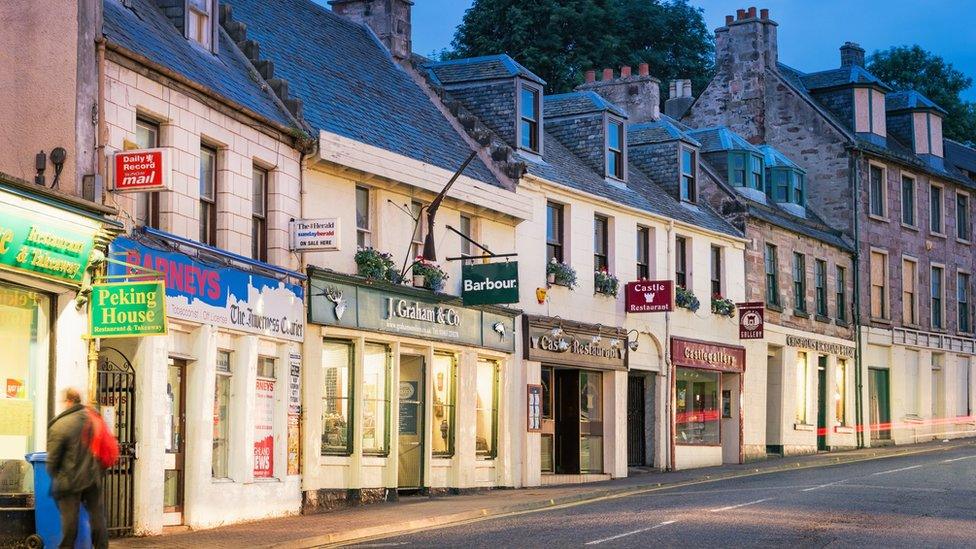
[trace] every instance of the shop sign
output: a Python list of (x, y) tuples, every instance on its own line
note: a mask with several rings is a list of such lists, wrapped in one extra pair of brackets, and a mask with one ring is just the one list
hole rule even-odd
[(114, 162), (115, 169), (113, 190), (117, 192), (146, 192), (170, 189), (170, 175), (172, 171), (169, 148), (146, 149), (121, 151), (115, 153)]
[(835, 356), (854, 359), (856, 348), (853, 346), (849, 346), (841, 344), (821, 341), (807, 337), (793, 336), (789, 335), (786, 339), (786, 345), (792, 347), (804, 348), (823, 353), (837, 355)]
[(558, 327), (534, 324), (526, 317), (524, 322), (525, 346), (525, 358), (529, 360), (573, 366), (620, 370), (627, 369), (626, 332), (622, 330), (580, 326)]
[[(217, 267), (195, 260), (180, 252), (159, 250), (125, 237), (118, 237), (111, 243), (112, 254), (123, 254), (125, 263), (162, 272), (165, 281), (167, 314), (174, 318), (294, 341), (303, 341), (305, 324), (304, 315), (304, 287), (232, 267)], [(110, 262), (108, 270), (110, 275), (123, 275), (137, 278), (143, 271)]]
[(92, 285), (90, 315), (90, 336), (98, 338), (129, 337), (163, 335), (167, 333), (164, 286), (162, 281), (102, 283)]
[(543, 386), (538, 384), (529, 384), (527, 387), (527, 432), (541, 432), (542, 410), (542, 400)]
[(450, 302), (428, 300), (412, 295), (397, 293), (393, 290), (363, 286), (313, 277), (310, 287), (309, 321), (313, 323), (382, 332), (402, 336), (415, 337), (488, 348), (509, 352), (514, 352), (514, 316), (454, 305)]
[(275, 380), (259, 379), (256, 382), (256, 391), (254, 437), (254, 453), (253, 474), (255, 478), (273, 478), (274, 464), (274, 435), (273, 431), (274, 417), (274, 398)]
[(652, 281), (643, 280), (626, 283), (625, 294), (626, 312), (631, 313), (665, 312), (674, 310), (674, 284), (672, 280)]
[(289, 370), (287, 432), (287, 475), (300, 475), (300, 420), (301, 406), (300, 381), (302, 354), (296, 351), (291, 351), (289, 355)]
[(296, 220), (289, 223), (291, 250), (296, 251), (334, 251), (339, 250), (339, 218), (324, 218), (321, 219)]
[(748, 302), (737, 304), (739, 315), (739, 340), (763, 339), (764, 335), (764, 318), (765, 304), (762, 302)]
[(401, 435), (416, 435), (418, 431), (418, 407), (416, 403), (418, 399), (419, 383), (416, 381), (401, 381), (399, 384), (399, 420), (398, 433)]
[(462, 299), (464, 305), (500, 304), (515, 303), (519, 302), (519, 275), (517, 262), (505, 262), (503, 263), (462, 265)]
[(676, 366), (705, 369), (726, 372), (744, 372), (746, 356), (744, 347), (732, 346), (681, 338), (671, 337), (671, 359)]
[(15, 197), (0, 194), (0, 268), (23, 272), (62, 282), (80, 284), (88, 266), (98, 228), (68, 219), (55, 219), (30, 207), (29, 201), (23, 199), (21, 205), (14, 202)]

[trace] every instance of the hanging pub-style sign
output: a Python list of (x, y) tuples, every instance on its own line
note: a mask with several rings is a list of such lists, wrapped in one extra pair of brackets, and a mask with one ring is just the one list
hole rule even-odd
[(462, 265), (462, 299), (465, 306), (478, 305), (517, 303), (519, 299), (519, 282), (518, 261), (513, 262)]
[(91, 293), (90, 328), (90, 336), (96, 338), (135, 337), (167, 334), (167, 321), (164, 283), (160, 280), (153, 281), (123, 282), (93, 284)]

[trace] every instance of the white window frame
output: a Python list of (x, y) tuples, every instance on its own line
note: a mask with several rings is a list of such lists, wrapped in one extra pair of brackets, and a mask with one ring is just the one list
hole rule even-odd
[[(528, 82), (523, 79), (519, 78), (516, 80), (515, 101), (516, 99), (515, 133), (515, 140), (516, 148), (541, 157), (544, 153), (544, 125), (543, 106), (544, 100), (542, 87)], [(533, 90), (536, 94), (536, 110), (537, 122), (536, 126), (537, 142), (537, 150), (533, 150), (522, 146), (522, 135), (521, 127), (522, 117), (521, 113), (523, 89)]]
[[(902, 323), (907, 326), (912, 326), (916, 327), (920, 325), (919, 318), (919, 296), (918, 292), (919, 286), (919, 259), (913, 256), (902, 255), (902, 270), (901, 274), (902, 290)], [(911, 263), (914, 267), (914, 274), (913, 303), (914, 319), (910, 322), (904, 315), (904, 295), (905, 273), (905, 263)]]
[[(214, 54), (218, 51), (219, 29), (219, 16), (217, 8), (217, 0), (200, 0), (200, 3), (205, 4), (207, 9), (206, 13), (202, 12), (194, 6), (194, 0), (185, 0), (184, 5), (184, 36), (189, 42)], [(208, 32), (207, 34), (209, 43), (203, 43), (196, 40), (191, 29), (191, 11), (195, 14), (202, 15), (207, 17)]]
[[(354, 191), (354, 214), (356, 222), (356, 230), (357, 248), (371, 248), (373, 245), (374, 233), (372, 228), (374, 225), (374, 202), (373, 197), (374, 193), (374, 189), (365, 185), (357, 184)], [(366, 227), (359, 227), (358, 195), (360, 190), (366, 191)], [(359, 245), (359, 235), (363, 234), (363, 246)]]
[(874, 253), (880, 254), (884, 257), (883, 274), (884, 279), (882, 309), (880, 317), (874, 315), (871, 309), (870, 298), (870, 290), (869, 293), (869, 315), (872, 321), (889, 322), (891, 318), (890, 285), (890, 256), (887, 250), (871, 247), (869, 253), (869, 290), (873, 283), (870, 278), (871, 268), (870, 260)]
[[(626, 182), (628, 173), (627, 166), (627, 133), (626, 120), (614, 115), (608, 114), (604, 114), (604, 149), (605, 153), (604, 162), (604, 169), (605, 177), (613, 181)], [(610, 149), (610, 132), (613, 123), (620, 124), (620, 150)], [(607, 158), (611, 152), (616, 152), (620, 154), (620, 177), (610, 172), (609, 165)]]
[[(867, 181), (869, 202), (868, 203), (868, 217), (878, 221), (889, 222), (888, 189), (888, 179), (887, 181), (888, 170), (886, 165), (873, 161), (869, 161), (868, 176)], [(881, 203), (882, 211), (881, 215), (873, 213), (871, 206), (873, 197), (871, 178), (871, 167), (880, 169), (882, 174), (881, 181)]]
[[(928, 287), (929, 307), (930, 316), (929, 321), (929, 326), (932, 331), (947, 331), (948, 320), (946, 316), (946, 284), (947, 280), (946, 273), (946, 266), (940, 263), (931, 262), (929, 272), (929, 283)], [(940, 298), (940, 308), (942, 324), (940, 327), (936, 327), (933, 322), (935, 309), (932, 302), (933, 297), (932, 294), (933, 270), (937, 268), (941, 270)]]

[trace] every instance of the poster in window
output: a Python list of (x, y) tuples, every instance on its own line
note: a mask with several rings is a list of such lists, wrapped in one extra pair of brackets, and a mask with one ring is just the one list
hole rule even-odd
[(543, 386), (541, 385), (531, 384), (527, 386), (527, 432), (541, 432), (542, 408), (542, 402)]
[(732, 418), (731, 405), (731, 390), (722, 390), (722, 418)]
[(287, 462), (287, 475), (296, 475), (300, 474), (300, 416), (296, 414), (288, 414), (288, 440), (287, 447), (288, 451)]
[(253, 473), (255, 478), (273, 478), (274, 464), (274, 440), (273, 436), (274, 410), (274, 397), (275, 381), (265, 379), (257, 379), (256, 386), (255, 421), (254, 444), (254, 460)]
[(401, 381), (399, 388), (400, 403), (399, 408), (399, 435), (416, 435), (418, 431), (418, 405), (416, 401), (418, 394), (419, 383), (416, 381)]

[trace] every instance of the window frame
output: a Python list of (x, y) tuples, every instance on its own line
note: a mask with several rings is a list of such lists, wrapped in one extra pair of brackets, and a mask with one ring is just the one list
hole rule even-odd
[[(199, 183), (200, 189), (199, 204), (200, 242), (213, 247), (217, 246), (217, 216), (219, 189), (218, 175), (219, 171), (219, 148), (205, 143), (200, 144), (200, 156)], [(212, 197), (206, 197), (203, 193), (203, 156), (205, 152), (213, 156), (212, 173), (213, 192)], [(204, 212), (206, 216), (206, 225), (209, 229), (204, 236)]]
[[(883, 261), (882, 266), (882, 281), (880, 297), (880, 305), (881, 307), (880, 316), (874, 315), (873, 306), (869, 301), (869, 315), (872, 321), (890, 322), (890, 283), (890, 260), (888, 251), (876, 248), (871, 248), (869, 254), (869, 275), (871, 274), (871, 260), (874, 254), (880, 255)], [(873, 281), (869, 276), (869, 287), (872, 292), (875, 285)]]
[(848, 360), (844, 358), (838, 358), (835, 363), (834, 370), (834, 419), (838, 426), (845, 427), (848, 425), (847, 414), (847, 384)]
[[(371, 346), (381, 347), (385, 349), (385, 373), (384, 377), (385, 391), (384, 398), (376, 398), (368, 400), (385, 403), (385, 411), (383, 419), (384, 425), (384, 437), (382, 443), (382, 448), (366, 448), (362, 437), (359, 441), (362, 456), (373, 456), (384, 457), (390, 455), (391, 437), (392, 392), (393, 352), (391, 344), (367, 340), (362, 345), (362, 361), (364, 376), (363, 382), (358, 385), (363, 388), (365, 380), (366, 349)], [(364, 394), (360, 400), (363, 411), (363, 418), (365, 418), (365, 405), (367, 401)], [(361, 429), (362, 434), (365, 434), (365, 429)]]
[[(459, 232), (471, 240), (476, 240), (475, 229), (475, 218), (465, 213), (461, 213), (459, 216), (458, 229)], [(462, 257), (470, 257), (474, 255), (473, 252), (472, 243), (464, 238), (460, 238), (460, 248), (459, 252)]]
[(776, 245), (767, 242), (764, 246), (764, 261), (765, 283), (765, 290), (766, 294), (765, 299), (766, 305), (776, 308), (781, 307), (781, 298), (779, 294), (778, 278), (778, 249)]
[[(698, 193), (697, 179), (698, 165), (698, 151), (691, 147), (683, 144), (679, 146), (679, 200), (691, 203), (697, 203)], [(690, 161), (691, 165), (690, 172), (685, 170), (685, 153), (690, 154)]]
[[(516, 108), (517, 117), (515, 131), (517, 148), (541, 156), (543, 152), (543, 129), (544, 121), (542, 112), (543, 108), (543, 93), (541, 87), (531, 84), (521, 78), (517, 80), (516, 99), (517, 103)], [(523, 116), (522, 108), (524, 101), (522, 96), (525, 91), (532, 92), (535, 109), (535, 119), (527, 118)], [(528, 122), (531, 130), (528, 147), (523, 145), (523, 122)]]
[[(971, 272), (963, 269), (957, 269), (956, 274), (956, 300), (955, 298), (957, 312), (956, 323), (956, 331), (961, 334), (972, 334), (973, 332), (972, 281)], [(964, 288), (965, 292), (965, 301), (961, 292)]]
[[(766, 172), (764, 159), (760, 154), (747, 150), (729, 150), (728, 179), (732, 187), (740, 187), (753, 189), (766, 194)], [(735, 168), (735, 159), (740, 157), (743, 161), (743, 169), (739, 170)], [(740, 186), (736, 181), (735, 174), (742, 172), (742, 183)], [(759, 176), (758, 185), (752, 185), (757, 175)]]
[[(610, 218), (601, 214), (594, 214), (593, 234), (594, 236), (594, 272), (603, 271), (610, 273), (609, 250), (610, 236)], [(599, 229), (601, 225), (603, 229), (602, 238), (600, 238)]]
[[(220, 362), (218, 357), (215, 362), (214, 403), (216, 408), (218, 396), (219, 398), (218, 390), (220, 382), (224, 381), (228, 383), (227, 437), (224, 443), (225, 445), (223, 451), (226, 452), (227, 472), (227, 476), (217, 476), (214, 471), (214, 465), (217, 458), (217, 453), (216, 448), (213, 449), (211, 462), (212, 470), (211, 478), (216, 479), (227, 479), (231, 478), (230, 469), (231, 432), (230, 427), (233, 418), (232, 409), (229, 402), (233, 391), (233, 378), (234, 374), (233, 361), (233, 351), (225, 349), (217, 349), (217, 355), (226, 354), (227, 358), (228, 369), (225, 371), (218, 366)], [(217, 443), (213, 439), (211, 443)]]
[(413, 199), (410, 203), (410, 208), (411, 218), (417, 219), (414, 222), (414, 229), (411, 235), (411, 260), (414, 260), (423, 255), (424, 244), (427, 234), (427, 218), (429, 205), (420, 200)]
[[(645, 280), (650, 279), (652, 271), (650, 262), (651, 260), (651, 228), (647, 226), (637, 225), (636, 236), (636, 274), (638, 280)], [(641, 245), (642, 233), (644, 238), (643, 246)]]
[[(955, 209), (956, 241), (965, 244), (971, 244), (972, 240), (972, 217), (970, 213), (970, 193), (957, 190), (955, 193)], [(965, 204), (965, 208), (960, 208), (960, 199), (964, 200)], [(961, 214), (966, 217), (961, 224), (960, 216)], [(965, 229), (965, 234), (960, 235), (960, 229)]]
[(815, 271), (814, 275), (815, 283), (815, 314), (826, 320), (829, 315), (827, 284), (827, 262), (822, 259), (815, 259)]
[[(137, 112), (135, 129), (136, 143), (140, 148), (157, 148), (161, 146), (161, 123), (149, 117), (143, 115)], [(145, 200), (146, 218), (142, 225), (153, 228), (160, 229), (160, 220), (161, 216), (160, 207), (160, 190), (151, 192), (137, 193), (135, 197), (136, 204), (136, 217), (138, 217), (138, 203)], [(138, 141), (138, 133), (140, 125), (149, 129), (153, 137), (150, 142), (144, 145)], [(136, 219), (137, 225), (140, 220)]]
[[(351, 455), (354, 449), (355, 417), (355, 408), (354, 403), (357, 396), (355, 392), (356, 386), (355, 375), (357, 356), (356, 341), (338, 338), (323, 338), (323, 347), (331, 343), (346, 346), (348, 353), (348, 359), (346, 364), (347, 372), (347, 378), (346, 397), (339, 397), (335, 399), (345, 401), (347, 422), (345, 435), (346, 445), (345, 450), (333, 449), (326, 449), (324, 443), (320, 442), (320, 455), (345, 456)], [(320, 416), (320, 433), (324, 432), (323, 417)], [(322, 396), (323, 406), (322, 413), (324, 417), (325, 411), (324, 402), (328, 397)], [(325, 392), (325, 382), (323, 378), (323, 394)]]
[(674, 246), (675, 250), (674, 259), (674, 278), (675, 286), (687, 289), (689, 277), (688, 264), (688, 238), (681, 235), (675, 235)]
[[(919, 280), (918, 276), (919, 272), (918, 266), (919, 262), (917, 258), (910, 256), (902, 255), (902, 271), (901, 275), (902, 287), (902, 324), (909, 326), (920, 326), (918, 314), (919, 310), (918, 291), (919, 285)], [(912, 301), (911, 306), (912, 318), (908, 319), (905, 315), (905, 307), (906, 297), (905, 284), (907, 279), (905, 266), (910, 264), (912, 266), (913, 278), (913, 285), (911, 293), (911, 297)]]
[[(869, 200), (868, 207), (868, 214), (869, 218), (885, 222), (889, 221), (888, 198), (887, 179), (888, 171), (887, 166), (873, 162), (869, 162), (868, 175), (868, 196)], [(872, 178), (875, 170), (879, 171), (881, 175), (879, 192), (881, 197), (875, 197), (875, 192), (873, 188), (874, 182)], [(874, 207), (876, 203), (881, 207), (881, 213), (875, 213)]]
[[(620, 181), (626, 181), (626, 177), (627, 173), (626, 164), (627, 145), (626, 140), (626, 128), (625, 121), (615, 116), (607, 114), (604, 118), (605, 140), (605, 177)], [(619, 148), (613, 148), (611, 142), (611, 132), (616, 127), (619, 140)], [(617, 168), (616, 172), (611, 172), (610, 165), (610, 158), (612, 154), (617, 162)]]
[(712, 296), (718, 295), (724, 297), (724, 278), (723, 274), (724, 264), (724, 247), (713, 244), (710, 247), (710, 290)]
[[(206, 50), (212, 53), (216, 53), (219, 36), (218, 23), (217, 19), (219, 16), (216, 9), (217, 6), (215, 0), (203, 0), (199, 3), (206, 5), (206, 13), (197, 7), (192, 0), (186, 0), (184, 4), (185, 8), (184, 23), (184, 36), (189, 42), (195, 46)], [(200, 42), (193, 33), (191, 28), (192, 18), (194, 14), (199, 17), (205, 17), (207, 28), (205, 34), (207, 37), (207, 43)]]
[(793, 308), (794, 314), (799, 313), (802, 317), (809, 314), (806, 301), (806, 255), (798, 252), (794, 251), (792, 265), (793, 287)]
[[(929, 233), (933, 236), (944, 238), (946, 237), (945, 216), (945, 187), (941, 184), (930, 182), (929, 187)], [(935, 208), (933, 210), (934, 202), (934, 189), (938, 189), (939, 199), (938, 210), (939, 226), (939, 230), (933, 230)]]
[(835, 265), (835, 299), (836, 321), (842, 323), (846, 323), (848, 318), (846, 291), (846, 267), (839, 265)]
[[(372, 248), (372, 218), (373, 210), (372, 189), (364, 185), (355, 185), (355, 209), (357, 244), (357, 248), (362, 249)], [(365, 192), (366, 202), (366, 210), (364, 218), (365, 226), (360, 225), (359, 199), (361, 191)]]
[[(476, 459), (485, 461), (497, 459), (498, 453), (499, 407), (500, 392), (499, 387), (501, 365), (498, 359), (487, 357), (479, 357), (476, 363), (476, 370), (480, 368), (486, 363), (491, 365), (493, 371), (492, 388), (492, 401), (491, 416), (492, 420), (491, 433), (491, 449), (487, 452), (483, 452), (476, 449)], [(475, 402), (475, 420), (477, 421), (478, 408)], [(476, 373), (475, 389), (477, 393), (477, 371)], [(477, 437), (477, 426), (475, 426), (475, 434)]]
[[(451, 458), (455, 455), (456, 449), (456, 437), (457, 425), (456, 421), (457, 387), (458, 358), (456, 354), (441, 351), (433, 353), (435, 359), (439, 356), (449, 358), (451, 362), (450, 371), (450, 378), (448, 382), (450, 393), (450, 402), (441, 404), (444, 408), (449, 408), (447, 417), (449, 417), (449, 429), (447, 439), (447, 449), (443, 451), (435, 451), (431, 442), (431, 455), (433, 459)], [(432, 414), (431, 429), (439, 428), (436, 425), (436, 419), (434, 407), (438, 405), (435, 399), (432, 403)], [(433, 361), (431, 365), (431, 372), (434, 373)], [(432, 375), (431, 383), (436, 382)], [(432, 390), (432, 398), (437, 398), (433, 394)]]
[[(546, 209), (547, 207), (546, 218), (547, 223), (546, 232), (546, 261), (547, 263), (554, 259), (559, 263), (567, 263), (565, 251), (565, 241), (566, 229), (565, 231), (566, 208), (564, 204), (547, 200)], [(556, 212), (557, 224), (556, 230), (550, 231), (549, 221), (551, 220), (550, 211)], [(550, 232), (559, 239), (550, 239)]]
[[(264, 262), (268, 262), (268, 244), (270, 228), (269, 229), (268, 214), (269, 210), (268, 205), (269, 190), (271, 181), (271, 171), (255, 163), (252, 166), (252, 212), (251, 216), (252, 224), (252, 245), (251, 250), (253, 259)], [(262, 202), (262, 212), (255, 211), (253, 198), (256, 182), (256, 178), (260, 173), (263, 177)], [(261, 234), (259, 242), (255, 242), (255, 234)]]
[[(929, 293), (930, 315), (929, 317), (930, 329), (934, 331), (946, 331), (946, 290), (945, 265), (937, 263), (930, 263)], [(940, 274), (939, 279), (939, 294), (937, 297), (935, 290), (936, 270)], [(936, 312), (939, 312), (939, 326), (936, 325)], [(936, 300), (938, 300), (938, 307), (936, 307)]]
[[(903, 173), (901, 177), (900, 212), (901, 226), (914, 230), (919, 230), (918, 215), (918, 188), (917, 177)], [(910, 210), (906, 210), (905, 203), (905, 196), (906, 182), (911, 182), (911, 190), (912, 206)], [(911, 223), (906, 223), (905, 216), (908, 211), (912, 215)]]

